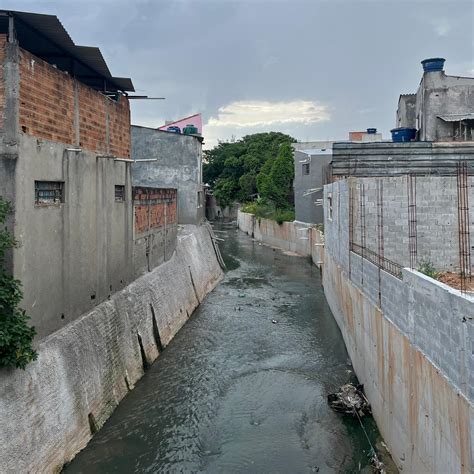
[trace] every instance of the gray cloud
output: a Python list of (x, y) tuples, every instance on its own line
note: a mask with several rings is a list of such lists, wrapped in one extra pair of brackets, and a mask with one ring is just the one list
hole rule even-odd
[[(213, 144), (216, 140), (267, 129), (283, 131), (299, 139), (345, 139), (349, 130), (377, 127), (387, 135), (393, 125), (398, 94), (415, 91), (421, 76), (420, 59), (432, 56), (447, 57), (446, 69), (449, 74), (467, 75), (474, 71), (473, 2), (460, 0), (378, 1), (317, 1), (279, 0), (271, 1), (141, 0), (49, 1), (15, 0), (0, 2), (2, 8), (50, 13), (58, 16), (76, 43), (96, 45), (101, 48), (113, 74), (132, 77), (139, 92), (167, 97), (166, 101), (134, 102), (132, 112), (134, 124), (159, 125), (165, 121), (201, 111), (205, 122), (219, 119), (224, 109), (236, 112), (236, 104), (269, 103), (275, 111), (279, 104), (321, 104), (330, 112), (330, 120), (249, 122), (240, 127), (228, 123), (209, 127), (207, 144)], [(291, 107), (292, 117), (299, 112)]]

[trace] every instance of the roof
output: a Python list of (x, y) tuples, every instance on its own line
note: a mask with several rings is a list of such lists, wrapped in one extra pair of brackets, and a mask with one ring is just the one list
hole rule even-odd
[(75, 44), (59, 20), (55, 15), (49, 15), (34, 13), (5, 10), (0, 10), (0, 33), (8, 33), (9, 18), (13, 17), (16, 37), (21, 47), (60, 69), (67, 72), (92, 88), (106, 92), (127, 91), (135, 91), (131, 79), (112, 76), (99, 48), (87, 46), (80, 46)]
[(470, 113), (458, 114), (448, 114), (438, 115), (437, 117), (447, 122), (451, 122), (465, 120), (474, 120), (474, 112)]

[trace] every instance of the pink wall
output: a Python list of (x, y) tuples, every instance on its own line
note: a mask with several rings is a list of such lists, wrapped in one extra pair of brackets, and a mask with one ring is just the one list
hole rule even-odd
[(198, 133), (202, 134), (202, 119), (201, 114), (197, 114), (187, 117), (166, 125), (164, 125), (158, 128), (158, 130), (165, 130), (170, 126), (176, 126), (180, 127), (181, 131), (183, 130), (185, 126), (189, 124), (193, 124), (198, 129)]

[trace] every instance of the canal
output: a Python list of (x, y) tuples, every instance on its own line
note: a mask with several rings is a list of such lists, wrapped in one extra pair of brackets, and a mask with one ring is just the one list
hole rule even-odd
[[(102, 429), (95, 435), (89, 444), (65, 469), (65, 473), (130, 473), (134, 472), (191, 473), (248, 473), (371, 472), (368, 460), (370, 445), (358, 421), (334, 413), (327, 405), (326, 395), (354, 378), (342, 337), (324, 297), (319, 270), (304, 258), (292, 256), (257, 243), (231, 225), (220, 225), (218, 236), (224, 239), (220, 246), (228, 268), (225, 279), (205, 300), (133, 390), (125, 398)], [(380, 448), (381, 440), (372, 418), (364, 418), (365, 429), (372, 443)]]

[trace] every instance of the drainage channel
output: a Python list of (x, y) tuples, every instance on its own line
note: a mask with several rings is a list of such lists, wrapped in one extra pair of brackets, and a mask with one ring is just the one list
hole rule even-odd
[(376, 447), (389, 472), (397, 472), (383, 448), (382, 440), (372, 417), (365, 417), (363, 429), (357, 420), (334, 413), (327, 404), (327, 395), (349, 381), (355, 381), (342, 337), (325, 299), (318, 269), (302, 257), (293, 257), (259, 244), (230, 225), (218, 226), (221, 250), (227, 269), (225, 279), (202, 303), (186, 324), (87, 446), (65, 469), (66, 473), (194, 472), (229, 473), (372, 472), (369, 462), (371, 444)]

